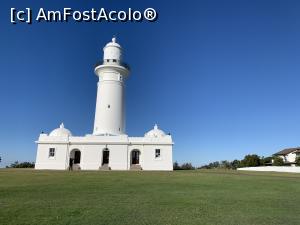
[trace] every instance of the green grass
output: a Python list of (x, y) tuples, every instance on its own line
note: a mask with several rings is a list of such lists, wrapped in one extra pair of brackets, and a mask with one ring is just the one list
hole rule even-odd
[(300, 224), (300, 175), (280, 173), (266, 173), (216, 170), (160, 172), (71, 172), (0, 169), (0, 224), (7, 225), (37, 224), (41, 225), (48, 224), (90, 224), (131, 224), (151, 224), (155, 225), (164, 224), (190, 225), (195, 224), (228, 224), (233, 225), (264, 224), (268, 225), (281, 224)]

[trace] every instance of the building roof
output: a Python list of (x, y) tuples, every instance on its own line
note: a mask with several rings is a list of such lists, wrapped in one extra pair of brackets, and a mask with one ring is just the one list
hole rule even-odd
[(147, 137), (152, 137), (156, 138), (159, 137), (163, 137), (167, 135), (164, 133), (165, 132), (159, 129), (158, 128), (157, 124), (155, 124), (154, 128), (146, 133), (144, 136)]
[(64, 128), (64, 124), (62, 123), (59, 128), (56, 129), (52, 131), (49, 135), (50, 136), (72, 136), (72, 134), (69, 129)]
[(292, 152), (299, 152), (300, 154), (300, 147), (297, 147), (293, 148), (287, 148), (280, 151), (274, 154), (275, 155), (286, 155)]

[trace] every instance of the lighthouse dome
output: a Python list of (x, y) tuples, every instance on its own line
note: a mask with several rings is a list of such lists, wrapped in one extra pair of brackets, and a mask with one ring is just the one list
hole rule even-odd
[(69, 129), (64, 128), (64, 124), (62, 123), (59, 128), (53, 130), (49, 135), (50, 136), (72, 136), (72, 134)]
[(104, 51), (104, 55), (103, 57), (104, 61), (111, 60), (121, 61), (122, 57), (122, 50), (120, 45), (116, 42), (116, 39), (117, 38), (113, 37), (111, 42), (107, 43), (103, 50)]
[(117, 38), (114, 36), (113, 35), (111, 42), (107, 43), (105, 47), (104, 46), (104, 50), (106, 47), (112, 47), (121, 48), (120, 44), (117, 43)]
[(154, 127), (154, 128), (146, 133), (144, 136), (147, 137), (153, 137), (157, 138), (158, 137), (162, 137), (166, 136), (165, 132), (159, 129), (156, 123)]

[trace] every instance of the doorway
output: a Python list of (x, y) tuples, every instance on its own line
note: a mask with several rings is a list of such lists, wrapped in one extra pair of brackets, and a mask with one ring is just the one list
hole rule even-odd
[(81, 152), (78, 150), (77, 149), (74, 153), (74, 164), (80, 164), (81, 158)]
[(134, 165), (139, 164), (140, 162), (140, 151), (138, 150), (133, 150), (131, 153), (131, 164)]
[(80, 169), (81, 157), (81, 151), (78, 149), (74, 149), (70, 152), (69, 165), (69, 170), (80, 170), (81, 168)]
[(102, 157), (102, 166), (106, 164), (109, 164), (109, 151), (107, 148), (103, 150)]

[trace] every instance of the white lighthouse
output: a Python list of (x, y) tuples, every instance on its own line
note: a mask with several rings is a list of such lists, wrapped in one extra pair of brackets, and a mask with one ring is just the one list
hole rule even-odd
[(129, 74), (129, 68), (126, 64), (122, 62), (122, 49), (120, 45), (116, 42), (116, 38), (114, 36), (111, 41), (103, 48), (104, 54), (102, 62), (96, 65), (95, 72), (99, 78), (97, 95), (94, 128), (93, 135), (120, 135), (125, 133), (125, 112), (124, 83), (126, 79)]
[(111, 42), (107, 43), (103, 49), (104, 53), (103, 60), (95, 66), (95, 72), (99, 79), (98, 84), (94, 125), (93, 133), (82, 136), (74, 136), (71, 131), (66, 128), (62, 125), (48, 134), (41, 133), (37, 142), (38, 143), (35, 169), (44, 169), (65, 170), (69, 169), (78, 170), (163, 170), (168, 171), (173, 170), (172, 155), (173, 147), (173, 143), (171, 135), (164, 132), (155, 125), (154, 128), (147, 132), (142, 137), (129, 137), (125, 132), (125, 106), (124, 83), (129, 74), (129, 67), (122, 60), (122, 47), (116, 42), (116, 38), (112, 38)]

